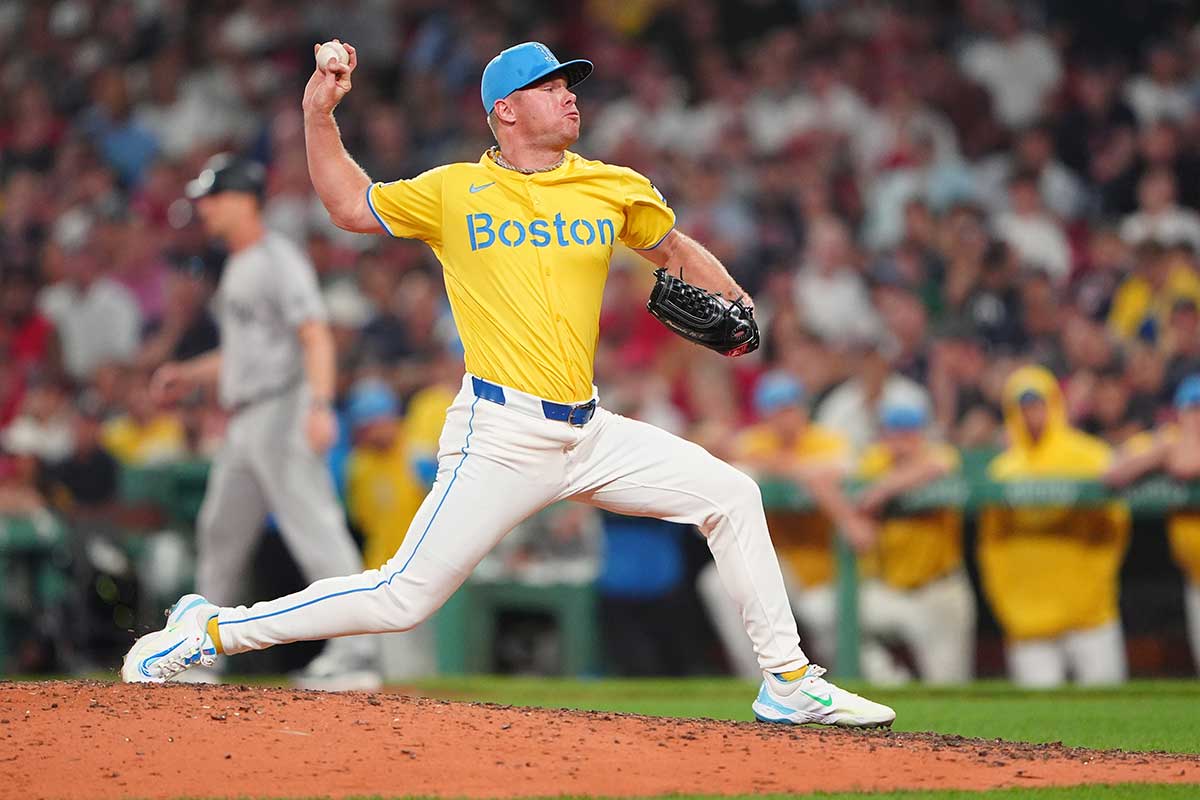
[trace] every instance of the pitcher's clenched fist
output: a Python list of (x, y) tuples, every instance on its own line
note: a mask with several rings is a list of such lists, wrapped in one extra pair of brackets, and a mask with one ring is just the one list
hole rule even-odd
[[(339, 59), (330, 59), (325, 64), (316, 66), (305, 88), (302, 107), (305, 113), (331, 114), (341, 100), (352, 88), (351, 76), (357, 65), (356, 49), (351, 45), (335, 40), (331, 42), (341, 45), (348, 55), (348, 63), (344, 63)], [(314, 44), (314, 58), (322, 48), (322, 44)]]

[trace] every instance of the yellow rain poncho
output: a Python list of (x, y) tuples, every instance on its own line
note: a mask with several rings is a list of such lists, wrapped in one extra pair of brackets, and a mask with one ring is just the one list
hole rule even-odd
[[(1010, 639), (1052, 638), (1070, 631), (1098, 627), (1118, 619), (1118, 573), (1130, 536), (1129, 509), (1117, 502), (1095, 507), (989, 507), (982, 512), (979, 523), (979, 563), (984, 591), (1001, 626)], [(989, 476), (998, 482), (1038, 479), (1099, 479), (1113, 457), (1107, 444), (1068, 426), (1061, 393), (1053, 375), (1041, 367), (1023, 367), (1010, 376), (1004, 392), (1004, 411), (1010, 446), (989, 465)], [(1034, 441), (1025, 425), (1018, 399), (1028, 391), (1043, 397), (1047, 405), (1047, 421), (1041, 437)]]

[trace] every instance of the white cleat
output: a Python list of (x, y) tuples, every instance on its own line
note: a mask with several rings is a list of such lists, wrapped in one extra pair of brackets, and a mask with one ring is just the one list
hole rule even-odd
[(167, 621), (163, 629), (143, 636), (136, 640), (124, 658), (121, 673), (123, 682), (161, 683), (171, 679), (193, 666), (200, 665), (211, 667), (216, 663), (217, 651), (207, 629), (207, 622), (218, 613), (218, 608), (199, 595), (189, 594), (179, 599), (167, 613)]
[(810, 664), (802, 677), (789, 681), (772, 674), (767, 675), (752, 707), (757, 719), (763, 722), (797, 724), (812, 723), (845, 727), (865, 727), (890, 726), (896, 717), (893, 709), (842, 689), (823, 679), (824, 668)]

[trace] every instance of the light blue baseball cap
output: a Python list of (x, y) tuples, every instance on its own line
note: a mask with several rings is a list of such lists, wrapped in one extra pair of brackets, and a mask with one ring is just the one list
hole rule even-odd
[(1185, 378), (1179, 385), (1176, 391), (1174, 399), (1174, 404), (1177, 409), (1181, 409), (1200, 405), (1200, 374), (1193, 374)]
[(784, 407), (801, 405), (806, 400), (806, 392), (800, 380), (790, 373), (780, 370), (765, 373), (759, 380), (755, 388), (753, 398), (755, 410), (759, 416), (766, 416)]
[(484, 70), (481, 82), (481, 94), (485, 113), (491, 113), (496, 101), (555, 72), (562, 72), (570, 88), (589, 76), (593, 70), (593, 63), (582, 58), (561, 63), (549, 48), (538, 42), (525, 42), (505, 49), (491, 60)]
[(880, 412), (880, 425), (884, 430), (893, 431), (913, 431), (922, 429), (928, 424), (929, 418), (928, 412), (923, 406), (915, 404), (901, 404), (897, 403), (885, 405)]
[(346, 411), (346, 420), (351, 430), (378, 419), (396, 416), (400, 408), (395, 394), (387, 384), (378, 380), (369, 380), (358, 383), (351, 391)]

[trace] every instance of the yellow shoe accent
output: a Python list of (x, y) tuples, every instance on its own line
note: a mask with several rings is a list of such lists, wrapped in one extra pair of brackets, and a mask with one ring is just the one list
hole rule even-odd
[(215, 615), (207, 622), (207, 631), (215, 647), (218, 654), (225, 654), (221, 643), (219, 631), (218, 619)]
[(806, 665), (799, 669), (786, 672), (778, 673), (778, 675), (782, 680), (790, 682), (804, 677), (808, 669), (808, 665)]

